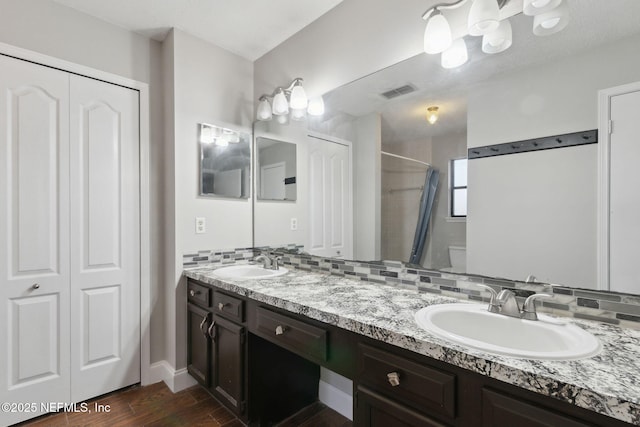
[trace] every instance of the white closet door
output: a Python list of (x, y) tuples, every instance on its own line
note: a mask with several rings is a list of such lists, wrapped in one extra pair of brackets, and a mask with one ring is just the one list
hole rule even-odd
[(309, 212), (310, 232), (308, 249), (310, 253), (319, 256), (352, 258), (353, 248), (353, 219), (351, 199), (352, 195), (351, 188), (349, 146), (312, 137), (309, 140), (309, 192), (310, 208)]
[(614, 96), (611, 99), (611, 119), (613, 123), (612, 127), (610, 151), (610, 258), (610, 290), (637, 294), (640, 290), (640, 271), (638, 267), (638, 255), (640, 251), (640, 191), (637, 186), (640, 181), (640, 168), (637, 163), (640, 158), (640, 92), (633, 92), (622, 95)]
[[(69, 367), (69, 245), (68, 78), (66, 73), (0, 55), (0, 340), (0, 402), (26, 403), (31, 402), (68, 402), (70, 378)], [(11, 424), (36, 416), (42, 409), (38, 403), (33, 412), (1, 413), (0, 424)]]
[(72, 75), (70, 83), (71, 240), (71, 391), (72, 401), (79, 401), (139, 382), (140, 378), (140, 352), (139, 303), (140, 299), (139, 190), (139, 145), (138, 92), (133, 90), (95, 80)]

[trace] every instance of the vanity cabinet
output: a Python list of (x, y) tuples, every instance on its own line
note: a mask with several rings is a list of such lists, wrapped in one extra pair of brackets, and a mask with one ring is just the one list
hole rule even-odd
[(537, 393), (386, 343), (222, 290), (190, 279), (188, 283), (188, 371), (216, 397), (250, 426), (274, 425), (317, 400), (320, 365), (354, 381), (354, 426), (413, 427), (583, 427), (588, 426), (621, 427), (629, 424), (548, 396)]
[(188, 279), (187, 288), (188, 295), (187, 340), (187, 370), (195, 379), (242, 419), (246, 413), (246, 396), (247, 382), (246, 368), (247, 364), (246, 339), (247, 334), (244, 322), (245, 300), (213, 289), (208, 285)]

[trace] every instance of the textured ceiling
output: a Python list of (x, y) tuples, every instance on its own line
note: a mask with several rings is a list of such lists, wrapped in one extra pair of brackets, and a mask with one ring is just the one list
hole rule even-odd
[(248, 59), (254, 61), (339, 4), (343, 0), (152, 0), (54, 0), (59, 3), (119, 26), (161, 41), (172, 27), (180, 29)]

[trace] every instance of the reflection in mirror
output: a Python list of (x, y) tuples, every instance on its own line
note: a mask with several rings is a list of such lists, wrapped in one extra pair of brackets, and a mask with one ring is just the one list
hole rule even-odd
[(296, 144), (286, 142), (262, 137), (256, 137), (256, 150), (257, 154), (256, 159), (257, 193), (258, 199), (265, 200), (295, 201), (297, 196), (297, 190), (296, 177), (297, 173), (296, 164)]
[[(441, 173), (428, 230), (427, 246), (420, 264), (428, 268), (459, 271), (523, 281), (531, 275), (544, 282), (591, 289), (598, 288), (597, 212), (598, 208), (598, 143), (472, 159), (467, 164), (468, 182), (458, 182), (459, 165), (454, 160), (466, 158), (469, 149), (598, 129), (598, 91), (640, 81), (640, 28), (635, 17), (640, 16), (640, 1), (616, 0), (613, 9), (610, 2), (584, 0), (568, 2), (570, 23), (562, 32), (542, 38), (531, 34), (531, 18), (519, 14), (511, 18), (514, 42), (512, 48), (496, 55), (481, 54), (481, 38), (466, 37), (470, 61), (455, 70), (442, 69), (438, 57), (422, 54), (324, 94), (326, 112), (322, 120), (308, 120), (310, 130), (353, 141), (354, 153), (355, 259), (394, 259), (408, 262), (426, 173), (418, 162), (428, 163)], [(439, 106), (439, 119), (432, 125), (427, 120), (427, 107)], [(395, 154), (412, 160), (389, 157), (381, 152)], [(404, 94), (389, 99), (383, 93)], [(367, 220), (373, 225), (361, 230)]]
[(249, 198), (250, 190), (251, 146), (251, 137), (248, 133), (202, 123), (199, 127), (200, 161), (200, 196), (206, 196), (232, 198)]

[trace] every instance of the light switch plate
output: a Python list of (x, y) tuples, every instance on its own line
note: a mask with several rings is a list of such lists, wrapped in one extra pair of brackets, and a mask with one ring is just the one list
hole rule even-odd
[(291, 218), (290, 221), (290, 228), (292, 231), (296, 231), (298, 228), (298, 223), (297, 218)]
[(195, 233), (198, 234), (204, 234), (206, 231), (206, 219), (203, 217), (196, 217), (195, 220)]

